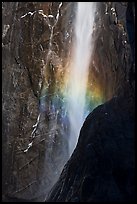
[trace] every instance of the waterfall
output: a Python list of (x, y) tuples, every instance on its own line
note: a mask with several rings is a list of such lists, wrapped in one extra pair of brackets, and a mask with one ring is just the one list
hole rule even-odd
[(68, 97), (67, 102), (68, 114), (70, 126), (69, 143), (69, 150), (70, 156), (73, 151), (77, 143), (79, 133), (85, 118), (87, 116), (86, 103), (86, 94), (88, 77), (88, 73), (91, 57), (93, 47), (92, 40), (93, 25), (94, 21), (95, 9), (95, 2), (78, 2), (77, 5), (76, 12), (76, 16), (74, 24), (74, 31), (73, 46), (72, 50), (71, 63), (69, 71), (69, 77), (67, 89), (68, 94), (67, 92)]

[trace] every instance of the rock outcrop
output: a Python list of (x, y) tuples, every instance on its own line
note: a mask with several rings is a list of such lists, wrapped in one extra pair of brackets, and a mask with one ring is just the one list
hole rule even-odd
[(65, 166), (60, 178), (54, 187), (47, 202), (93, 202), (134, 201), (135, 197), (135, 146), (134, 129), (135, 125), (134, 120), (134, 100), (130, 94), (119, 97), (115, 97), (109, 101), (104, 104), (99, 106), (87, 117), (81, 130), (77, 146), (72, 156), (68, 162)]
[[(48, 198), (48, 202), (69, 201), (111, 201), (134, 200), (134, 194), (134, 110), (134, 57), (134, 53), (132, 35), (128, 38), (126, 26), (126, 20), (127, 2), (106, 2), (98, 3), (98, 9), (96, 13), (95, 29), (94, 34), (95, 43), (92, 61), (90, 67), (89, 79), (92, 83), (91, 90), (96, 93), (98, 91), (102, 97), (104, 102), (108, 102), (96, 108), (87, 118), (81, 130), (78, 144), (72, 156), (65, 166), (60, 178), (59, 177), (64, 165), (69, 158), (68, 153), (67, 129), (60, 127), (61, 113), (57, 110), (53, 111), (51, 104), (56, 91), (59, 97), (56, 102), (57, 107), (61, 109), (59, 105), (61, 97), (61, 92), (55, 89), (56, 84), (59, 89), (62, 85), (62, 80), (56, 80), (64, 77), (66, 66), (70, 59), (70, 52), (73, 35), (73, 20), (75, 16), (75, 10), (76, 2), (2, 2), (2, 191), (3, 201), (7, 202), (44, 201), (49, 193), (54, 184), (55, 185)], [(129, 8), (128, 16), (129, 30), (134, 14), (134, 7), (131, 2)], [(48, 92), (46, 88), (49, 83)], [(46, 92), (47, 99), (44, 98)]]
[[(2, 61), (3, 65), (2, 72), (2, 91), (3, 105), (2, 110), (3, 116), (2, 120), (3, 122), (2, 151), (3, 193), (3, 201), (8, 197), (15, 197), (23, 199), (33, 199), (37, 201), (43, 201), (47, 194), (59, 176), (64, 165), (68, 158), (67, 143), (67, 138), (64, 133), (64, 129), (60, 129), (59, 123), (60, 117), (60, 113), (55, 112), (51, 112), (50, 108), (50, 96), (54, 94), (54, 84), (57, 83), (56, 78), (56, 73), (60, 68), (62, 72), (68, 53), (69, 45), (71, 41), (71, 31), (70, 26), (72, 22), (72, 13), (71, 3), (64, 2), (63, 5), (59, 2), (2, 2), (2, 28), (3, 32), (2, 37)], [(46, 100), (44, 99), (45, 106), (49, 108), (42, 110), (41, 98), (44, 94), (42, 87), (46, 85), (46, 80), (50, 83), (50, 87), (48, 91)], [(50, 74), (51, 67), (55, 69)]]
[[(130, 202), (135, 201), (135, 124), (135, 107), (134, 84), (134, 77), (129, 76), (131, 71), (133, 76), (135, 75), (133, 69), (134, 63), (134, 5), (128, 3), (127, 10), (122, 21), (120, 23), (120, 10), (117, 16), (113, 7), (111, 9), (113, 12), (113, 20), (110, 16), (108, 10), (106, 10), (108, 17), (104, 21), (107, 25), (104, 24), (104, 29), (101, 34), (102, 38), (110, 32), (110, 37), (106, 41), (102, 40), (102, 48), (108, 56), (101, 52), (101, 48), (96, 43), (97, 49), (97, 57), (103, 62), (104, 69), (101, 69), (103, 73), (99, 76), (107, 76), (111, 74), (109, 77), (115, 81), (104, 80), (111, 87), (107, 87), (112, 91), (105, 92), (112, 95), (107, 95), (112, 99), (97, 107), (86, 119), (81, 130), (77, 146), (68, 162), (65, 166), (58, 181), (53, 188), (46, 202)], [(125, 27), (127, 22), (127, 30), (129, 35), (129, 28), (130, 30), (129, 41), (131, 46), (132, 54), (129, 52), (131, 56), (131, 61), (125, 65), (124, 59), (128, 59), (123, 48), (122, 34), (118, 27)], [(107, 63), (109, 54), (111, 57), (112, 63)], [(115, 4), (117, 10), (119, 7), (119, 3)], [(112, 67), (118, 63), (114, 70)], [(125, 70), (124, 74), (121, 76), (123, 69)], [(111, 71), (105, 70), (110, 67)], [(105, 5), (109, 7), (111, 3)], [(108, 30), (105, 31), (106, 25)], [(119, 58), (115, 60), (117, 55)], [(113, 79), (118, 79), (117, 82)], [(108, 44), (108, 51), (106, 47)], [(111, 49), (110, 53), (107, 52)], [(122, 77), (120, 81), (118, 80)]]

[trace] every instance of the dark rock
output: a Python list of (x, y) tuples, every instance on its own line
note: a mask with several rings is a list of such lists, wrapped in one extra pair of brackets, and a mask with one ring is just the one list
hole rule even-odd
[[(50, 44), (51, 28), (54, 24), (60, 2), (2, 2), (2, 114), (2, 191), (3, 201), (16, 202), (25, 202), (30, 199), (29, 202), (44, 201), (53, 185), (57, 180), (68, 158), (67, 124), (64, 131), (60, 130), (59, 125), (61, 118), (59, 113), (56, 129), (52, 129), (55, 122), (56, 110), (51, 114), (52, 95), (55, 94), (55, 84), (57, 73), (62, 80), (64, 75), (64, 71), (70, 52), (71, 44), (73, 36), (73, 20), (75, 16), (75, 2), (63, 2), (60, 11), (59, 19), (54, 28), (53, 33), (51, 47), (52, 52), (48, 53)], [(87, 119), (82, 129), (77, 148), (65, 167), (59, 181), (55, 185), (52, 195), (49, 200), (78, 202), (83, 201), (112, 199), (116, 200), (129, 199), (133, 194), (131, 189), (133, 185), (129, 174), (134, 168), (133, 147), (133, 127), (134, 125), (132, 104), (134, 93), (134, 70), (133, 57), (131, 57), (131, 48), (133, 48), (133, 42), (131, 34), (128, 41), (126, 26), (126, 19), (125, 15), (127, 7), (127, 3), (111, 2), (99, 2), (94, 35), (95, 45), (93, 54), (94, 62), (91, 62), (89, 78), (94, 87), (88, 87), (93, 91), (93, 95), (98, 92), (104, 102), (112, 98), (111, 101), (97, 108)], [(132, 4), (127, 12), (129, 29), (133, 22), (128, 19), (133, 17), (134, 7)], [(39, 111), (41, 112), (40, 122), (35, 133), (36, 137), (32, 138), (33, 125), (37, 122)], [(43, 101), (39, 99), (44, 94), (41, 89), (49, 83), (49, 88)], [(34, 142), (28, 152), (24, 152), (30, 142)], [(122, 93), (127, 95), (120, 98), (113, 98), (114, 96), (118, 96)], [(42, 76), (46, 65), (46, 79)], [(59, 98), (55, 104), (59, 107)], [(61, 87), (61, 79), (57, 82)], [(51, 16), (45, 19), (45, 15), (50, 15)], [(112, 13), (111, 7), (115, 8)], [(108, 14), (104, 13), (106, 9)], [(132, 89), (128, 88), (130, 84)], [(61, 69), (58, 74), (59, 67)], [(128, 93), (132, 93), (130, 97)]]
[[(128, 69), (121, 64), (121, 67), (127, 71), (126, 76), (127, 80), (126, 83), (122, 80), (126, 77), (121, 78), (120, 90), (116, 84), (113, 94), (111, 89), (111, 94), (117, 95), (107, 102), (97, 107), (86, 119), (80, 132), (78, 143), (70, 159), (66, 165), (58, 181), (53, 188), (46, 202), (72, 202), (76, 197), (78, 202), (131, 202), (135, 201), (135, 123), (135, 119), (134, 115), (135, 111), (135, 106), (134, 87), (130, 86), (134, 82), (134, 78), (129, 76), (131, 71), (134, 74), (131, 69), (132, 60), (131, 59)], [(121, 22), (120, 17), (121, 13), (118, 9), (122, 5), (116, 3), (116, 7), (118, 12), (118, 22), (120, 23), (124, 22), (123, 26), (127, 24), (127, 29), (132, 52), (132, 56), (134, 60), (134, 10), (132, 3), (128, 3), (127, 12), (123, 22), (123, 15)], [(114, 34), (115, 50), (119, 49), (122, 55), (123, 50), (121, 42), (121, 37), (115, 43), (115, 39), (120, 34), (117, 29), (116, 20), (111, 30), (117, 30), (117, 34)], [(107, 20), (106, 28), (108, 25), (107, 32), (111, 26), (109, 25), (114, 23), (112, 19), (109, 23)], [(109, 2), (106, 6), (108, 7), (107, 14), (111, 7)], [(114, 66), (112, 62), (111, 67), (111, 74)], [(124, 59), (120, 57), (121, 63)], [(73, 193), (69, 194), (71, 188)], [(104, 31), (102, 31), (102, 35), (104, 35)], [(107, 45), (107, 40), (104, 45)], [(117, 75), (118, 70), (115, 71)], [(99, 54), (97, 56), (101, 58)], [(100, 76), (104, 75), (104, 72)], [(110, 19), (111, 15), (109, 15)], [(100, 40), (99, 44), (101, 44)]]
[[(56, 79), (56, 73), (50, 72), (52, 66), (56, 72), (56, 70), (65, 63), (68, 53), (70, 36), (70, 29), (71, 23), (68, 27), (68, 22), (70, 17), (68, 14), (71, 14), (71, 3), (63, 3), (60, 13), (59, 20), (54, 29), (53, 34), (51, 54), (48, 60), (48, 51), (50, 43), (51, 31), (50, 25), (53, 26), (55, 17), (57, 14), (59, 3), (53, 2), (3, 2), (2, 5), (2, 66), (2, 91), (3, 105), (2, 110), (3, 114), (2, 143), (2, 194), (4, 199), (7, 194), (12, 198), (32, 199), (39, 201), (44, 200), (47, 194), (59, 176), (64, 165), (68, 158), (67, 145), (68, 147), (67, 139), (62, 129), (61, 131), (58, 124), (60, 118), (58, 118), (56, 128), (53, 129), (53, 124), (55, 124), (55, 115), (51, 114), (50, 105), (51, 101), (49, 96), (53, 94), (54, 90), (53, 83)], [(48, 97), (44, 101), (47, 110), (41, 111), (40, 100), (43, 84), (45, 83), (43, 73), (46, 65), (46, 78), (51, 84), (50, 88), (47, 93)], [(32, 138), (33, 126), (37, 121), (40, 110), (41, 114), (39, 124)], [(67, 40), (65, 40), (65, 31), (68, 31), (69, 36)], [(33, 145), (28, 151), (24, 152), (28, 147), (29, 143)], [(49, 14), (54, 16), (46, 18)], [(65, 10), (67, 6), (68, 13)], [(66, 53), (64, 51), (66, 47)]]
[(5, 196), (5, 198), (3, 198), (3, 202), (32, 202), (34, 201), (24, 199), (16, 198), (17, 197), (13, 198), (15, 197)]
[[(135, 201), (135, 164), (134, 127), (135, 126), (134, 119), (134, 98), (129, 94), (122, 96), (116, 97), (112, 99), (104, 104), (98, 107), (89, 115), (85, 121), (80, 133), (79, 140), (76, 148), (72, 156), (66, 165), (58, 181), (52, 191), (47, 201), (48, 202), (72, 202), (75, 197), (80, 202), (104, 202), (121, 201), (128, 202)], [(72, 189), (72, 192), (69, 196), (70, 189)]]

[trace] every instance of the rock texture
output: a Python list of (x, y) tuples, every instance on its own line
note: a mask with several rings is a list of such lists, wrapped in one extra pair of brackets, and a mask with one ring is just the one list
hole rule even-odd
[(130, 44), (128, 39), (126, 23), (126, 16), (127, 4), (122, 5), (122, 2), (107, 2), (109, 3), (101, 2), (103, 3), (98, 3), (97, 7), (97, 11), (95, 20), (96, 24), (95, 25), (94, 38), (95, 42), (93, 56), (93, 62), (91, 62), (91, 71), (89, 77), (93, 84), (95, 84), (95, 87), (99, 87), (100, 92), (105, 101), (110, 99), (114, 96), (119, 94), (123, 92), (123, 88), (129, 77), (129, 71), (131, 68), (132, 61)]
[[(92, 83), (91, 90), (95, 93), (97, 88), (104, 101), (111, 99), (110, 101), (94, 110), (87, 118), (82, 128), (78, 144), (71, 158), (65, 166), (59, 179), (59, 176), (65, 163), (68, 159), (68, 143), (65, 129), (60, 128), (60, 113), (51, 111), (51, 100), (55, 93), (55, 84), (59, 82), (58, 87), (61, 87), (61, 81), (58, 81), (56, 77), (63, 78), (67, 63), (69, 63), (70, 52), (73, 35), (73, 20), (75, 16), (75, 2), (2, 2), (2, 9), (2, 114), (2, 191), (3, 201), (7, 202), (44, 201), (54, 184), (58, 180), (47, 201), (71, 201), (75, 202), (80, 201), (104, 201), (133, 200), (134, 189), (133, 169), (134, 171), (134, 120), (133, 116), (134, 112), (134, 67), (133, 58), (131, 55), (131, 47), (133, 51), (133, 42), (127, 34), (126, 23), (127, 2), (107, 2), (98, 3), (98, 9), (96, 14), (95, 31), (94, 30), (95, 44), (93, 58), (90, 68), (89, 79)], [(40, 98), (44, 96), (45, 92), (44, 88), (49, 84), (46, 102), (41, 102)], [(46, 111), (42, 105), (46, 103), (47, 108)]]
[[(116, 5), (116, 12), (111, 2), (110, 2), (101, 6), (103, 12), (106, 5), (106, 15), (101, 14), (104, 30), (98, 31), (101, 38), (97, 37), (96, 50), (95, 54), (98, 57), (98, 62), (103, 68), (100, 77), (104, 76), (102, 82), (108, 83), (107, 92), (107, 97), (113, 98), (102, 105), (99, 106), (87, 117), (81, 130), (77, 146), (71, 157), (65, 166), (58, 181), (53, 188), (46, 202), (130, 202), (135, 201), (135, 137), (135, 119), (134, 115), (135, 111), (134, 83), (134, 79), (129, 76), (131, 71), (133, 76), (132, 63), (134, 64), (134, 22), (134, 5), (129, 4), (124, 5), (127, 9), (122, 20), (119, 12), (120, 6), (118, 2)], [(133, 32), (129, 37), (131, 48), (129, 52), (124, 48), (126, 42), (122, 40), (124, 35), (123, 30), (127, 23), (127, 31)], [(114, 15), (109, 15), (111, 10)], [(131, 58), (126, 57), (130, 54)], [(125, 59), (127, 60), (127, 64), (125, 64)], [(107, 32), (111, 35), (108, 37)], [(102, 43), (102, 47), (98, 46)], [(111, 72), (107, 70), (111, 68)], [(113, 78), (113, 82), (109, 80)], [(103, 88), (107, 88), (104, 84)], [(102, 59), (102, 65), (100, 62)]]
[[(56, 112), (53, 114), (50, 109), (42, 112), (41, 109), (40, 98), (42, 95), (43, 87), (46, 81), (51, 82), (47, 101), (50, 103), (50, 96), (55, 91), (51, 84), (56, 81), (54, 77), (59, 68), (63, 68), (68, 53), (69, 45), (71, 41), (71, 33), (70, 25), (72, 21), (72, 13), (71, 3), (64, 2), (62, 6), (60, 2), (2, 2), (2, 27), (3, 31), (2, 38), (2, 61), (3, 65), (2, 72), (2, 76), (3, 120), (2, 152), (3, 174), (3, 201), (8, 197), (15, 197), (24, 199), (33, 199), (40, 202), (44, 199), (58, 177), (64, 165), (68, 158), (67, 145), (67, 139), (63, 131), (59, 125), (60, 115)], [(51, 67), (55, 70), (50, 74)], [(48, 108), (50, 104), (46, 104)], [(41, 115), (38, 114), (41, 110)]]
[(116, 97), (112, 99), (104, 104), (97, 107), (87, 118), (81, 130), (78, 143), (76, 148), (72, 156), (64, 168), (59, 180), (54, 187), (47, 202), (103, 202), (134, 201), (135, 197), (135, 154), (134, 143), (135, 145), (134, 136), (134, 128), (135, 124), (133, 114), (134, 116), (134, 100), (129, 92), (129, 94), (120, 97)]

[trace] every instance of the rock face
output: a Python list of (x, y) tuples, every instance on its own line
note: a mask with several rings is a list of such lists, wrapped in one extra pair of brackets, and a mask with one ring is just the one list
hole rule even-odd
[(64, 168), (59, 180), (54, 187), (47, 202), (99, 202), (122, 201), (134, 201), (135, 197), (135, 160), (134, 156), (135, 152), (134, 147), (134, 110), (134, 100), (130, 94), (126, 96), (116, 97), (112, 99), (104, 104), (97, 107), (87, 118), (81, 130), (78, 143), (76, 148), (72, 156)]
[[(60, 129), (59, 123), (61, 114), (57, 114), (57, 111), (53, 112), (49, 109), (43, 111), (40, 98), (45, 94), (44, 86), (48, 80), (50, 87), (46, 95), (48, 96), (46, 107), (50, 107), (50, 96), (54, 94), (54, 89), (53, 82), (56, 83), (56, 72), (63, 67), (68, 54), (69, 44), (71, 41), (70, 26), (72, 17), (71, 13), (73, 10), (70, 3), (52, 2), (39, 3), (37, 2), (3, 2), (2, 5), (3, 18), (2, 23), (3, 32), (2, 39), (2, 61), (3, 65), (2, 76), (3, 118), (3, 135), (2, 139), (3, 144), (2, 148), (3, 156), (3, 201), (7, 197), (16, 197), (24, 199), (33, 199), (40, 202), (44, 199), (58, 177), (64, 165), (68, 158), (67, 143), (67, 139), (64, 133), (65, 129)], [(55, 69), (51, 74), (51, 67)]]
[(97, 8), (98, 7), (95, 21), (96, 23), (94, 35), (95, 45), (94, 44), (93, 60), (91, 63), (91, 70), (89, 78), (95, 86), (95, 87), (99, 86), (100, 91), (105, 101), (110, 99), (114, 96), (119, 94), (123, 91), (124, 83), (128, 80), (129, 76), (129, 71), (131, 67), (132, 62), (131, 55), (131, 50), (127, 34), (126, 21), (126, 13), (127, 5), (123, 4), (120, 2), (109, 2), (107, 3), (103, 2), (98, 4)]
[[(68, 144), (66, 130), (60, 126), (62, 108), (58, 105), (61, 97), (60, 88), (62, 85), (62, 80), (57, 80), (63, 78), (69, 57), (73, 35), (73, 20), (75, 16), (75, 9), (76, 3), (70, 2), (2, 2), (2, 9), (2, 106), (2, 173), (2, 191), (3, 201), (16, 202), (25, 202), (25, 199), (33, 202), (38, 201), (44, 201), (54, 184), (58, 180), (47, 201), (105, 201), (132, 200), (134, 192), (134, 181), (133, 177), (134, 163), (134, 80), (133, 76), (134, 68), (131, 52), (133, 45), (131, 38), (128, 39), (126, 27), (126, 17), (127, 3), (117, 2), (103, 2), (98, 4), (98, 10), (96, 14), (96, 19), (94, 36), (95, 42), (93, 57), (90, 67), (89, 79), (92, 83), (94, 87), (92, 91), (96, 93), (96, 86), (104, 101), (111, 100), (93, 111), (86, 120), (81, 130), (78, 145), (59, 178), (64, 165), (68, 159)], [(52, 99), (56, 97), (55, 92), (57, 92), (59, 97), (56, 104), (60, 112), (51, 110)], [(129, 11), (128, 16), (132, 16)], [(55, 86), (59, 88), (56, 91)], [(132, 44), (131, 48), (129, 42)], [(45, 94), (47, 97), (45, 101)]]
[[(118, 63), (114, 70), (108, 71), (100, 76), (106, 76), (111, 73), (110, 78), (114, 76), (119, 80), (124, 67), (125, 71), (125, 75), (122, 75), (121, 81), (120, 83), (108, 81), (106, 83), (112, 85), (107, 93), (112, 99), (102, 105), (98, 106), (86, 119), (81, 130), (77, 146), (71, 157), (65, 166), (58, 181), (53, 188), (46, 202), (120, 202), (130, 202), (135, 201), (135, 137), (135, 124), (134, 111), (135, 113), (134, 81), (133, 77), (131, 79), (129, 74), (131, 71), (133, 76), (132, 63), (134, 63), (134, 49), (133, 45), (134, 39), (134, 20), (133, 5), (128, 5), (127, 12), (124, 18), (124, 22), (116, 22), (116, 20), (120, 21), (120, 12), (117, 17), (113, 12), (113, 19), (107, 19), (107, 24), (108, 32), (112, 32), (114, 36), (113, 40), (111, 41), (112, 45), (111, 60), (112, 58), (112, 68), (115, 63)], [(129, 67), (124, 66), (122, 41), (121, 28), (119, 31), (117, 26), (125, 26), (127, 22), (127, 30), (132, 30), (132, 35), (128, 36), (132, 51), (132, 59), (128, 65)], [(101, 55), (102, 52), (98, 48), (98, 54), (99, 60), (104, 59)], [(108, 43), (108, 50), (110, 47), (110, 42), (105, 41), (105, 44), (102, 40), (102, 45), (106, 46)], [(113, 62), (117, 54), (120, 56), (119, 60)], [(102, 66), (108, 65), (106, 60)], [(120, 5), (116, 4), (117, 11)], [(104, 31), (100, 31), (102, 32), (101, 36), (104, 36)], [(107, 8), (111, 5), (106, 3)], [(111, 8), (112, 12), (115, 8)], [(117, 34), (113, 33), (117, 30)], [(118, 69), (120, 65), (122, 69)], [(111, 88), (115, 86), (115, 90)], [(105, 50), (105, 47), (101, 48)], [(119, 48), (119, 54), (117, 51)], [(125, 83), (122, 79), (125, 79)], [(116, 42), (116, 38), (118, 37)]]

